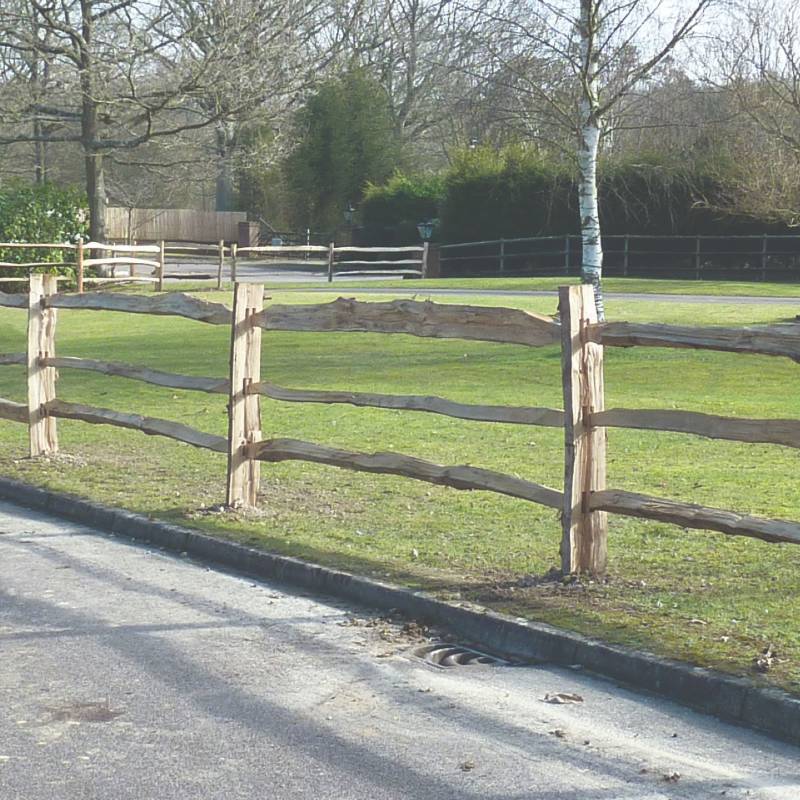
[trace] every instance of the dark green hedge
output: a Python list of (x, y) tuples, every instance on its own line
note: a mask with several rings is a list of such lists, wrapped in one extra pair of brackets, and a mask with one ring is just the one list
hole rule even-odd
[[(361, 209), (365, 239), (382, 238), (384, 242), (391, 231), (393, 240), (418, 241), (415, 223), (436, 216), (440, 221), (435, 238), (444, 243), (533, 236), (575, 234), (579, 233), (576, 176), (571, 163), (556, 161), (529, 147), (511, 146), (499, 152), (485, 147), (458, 153), (444, 175), (416, 177), (396, 175), (384, 185), (369, 187)], [(726, 188), (725, 175), (732, 170), (720, 157), (714, 163), (688, 158), (680, 163), (655, 156), (639, 157), (632, 161), (601, 160), (599, 186), (602, 226), (605, 234), (678, 235), (783, 232), (782, 228), (761, 220), (738, 217), (722, 210), (734, 206)]]
[(444, 177), (439, 175), (427, 175), (411, 177), (397, 172), (383, 185), (367, 184), (361, 209), (361, 219), (364, 226), (362, 240), (371, 244), (380, 245), (418, 243), (419, 237), (416, 227), (419, 223), (437, 218), (445, 189)]

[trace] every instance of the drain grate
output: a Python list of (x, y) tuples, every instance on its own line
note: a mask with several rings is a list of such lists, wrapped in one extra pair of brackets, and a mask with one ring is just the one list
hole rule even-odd
[(413, 650), (413, 655), (429, 664), (443, 668), (473, 665), (484, 665), (507, 666), (510, 662), (493, 655), (462, 645), (440, 642), (425, 644)]

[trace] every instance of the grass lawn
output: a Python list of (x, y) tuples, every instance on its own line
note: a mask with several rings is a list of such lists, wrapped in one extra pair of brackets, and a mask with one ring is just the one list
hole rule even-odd
[[(606, 293), (616, 293), (733, 296), (778, 297), (800, 297), (800, 284), (794, 283), (675, 280), (627, 278), (605, 278), (603, 284)], [(333, 291), (350, 291), (361, 286), (376, 288), (419, 290), (422, 295), (425, 289), (465, 289), (473, 291), (489, 290), (518, 292), (541, 291), (556, 291), (559, 286), (579, 283), (579, 279), (574, 277), (540, 277), (508, 278), (459, 278), (416, 280), (389, 280), (361, 282), (340, 280), (334, 283)], [(277, 289), (308, 289), (309, 283), (298, 284), (272, 284)], [(320, 278), (319, 286), (329, 286), (324, 278)]]
[[(800, 693), (800, 548), (611, 516), (608, 580), (564, 585), (545, 576), (558, 563), (559, 523), (555, 512), (526, 502), (480, 492), (461, 492), (395, 477), (369, 475), (302, 463), (262, 465), (261, 511), (253, 516), (214, 511), (224, 499), (224, 456), (120, 429), (60, 420), (59, 431), (64, 458), (30, 461), (25, 426), (0, 420), (0, 473), (125, 507), (272, 550), (430, 590), (449, 598), (477, 601), (497, 609), (782, 685)], [(362, 334), (264, 333), (263, 377), (286, 386), (439, 395), (466, 402), (561, 406), (559, 349)], [(262, 408), (264, 436), (288, 436), (359, 450), (395, 450), (446, 464), (468, 463), (501, 470), (560, 488), (563, 468), (562, 433), (554, 429), (469, 422), (423, 413), (264, 401)], [(779, 518), (800, 519), (799, 453), (791, 448), (708, 441), (681, 434), (609, 430), (609, 486)], [(800, 370), (790, 360), (718, 353), (634, 348), (607, 350), (607, 406), (680, 408), (730, 415), (794, 418), (800, 416)], [(122, 361), (190, 374), (225, 376), (230, 330), (174, 318), (61, 310), (58, 325), (58, 354)], [(132, 381), (64, 369), (57, 389), (60, 398), (177, 420), (214, 433), (226, 433), (225, 397), (164, 389)], [(695, 324), (751, 324), (793, 319), (796, 306), (658, 303), (607, 302), (608, 318)], [(25, 314), (0, 308), (0, 353), (24, 349)], [(470, 301), (553, 312), (554, 298), (485, 297)], [(24, 401), (23, 369), (0, 367), (0, 396)], [(780, 660), (766, 677), (753, 674), (751, 661), (766, 644), (774, 644)], [(320, 302), (319, 294), (270, 290), (274, 302)], [(229, 294), (203, 292), (202, 297), (230, 302)]]

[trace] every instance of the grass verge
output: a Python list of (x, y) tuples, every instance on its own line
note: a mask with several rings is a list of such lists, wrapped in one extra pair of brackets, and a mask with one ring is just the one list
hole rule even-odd
[[(800, 284), (793, 283), (675, 280), (627, 278), (606, 278), (603, 282), (605, 292), (612, 294), (653, 294), (752, 297), (800, 297)], [(552, 277), (531, 277), (527, 278), (455, 278), (418, 280), (338, 281), (331, 286), (323, 279), (313, 285), (319, 288), (330, 287), (332, 291), (351, 291), (366, 287), (375, 288), (415, 290), (423, 294), (426, 289), (443, 289), (477, 291), (503, 291), (521, 293), (540, 291), (556, 291), (559, 286), (579, 283), (578, 278)], [(277, 290), (301, 290), (309, 288), (309, 283), (290, 283), (270, 284)]]
[[(0, 471), (9, 476), (120, 506), (274, 551), (427, 589), (447, 598), (477, 601), (504, 611), (777, 684), (800, 694), (800, 548), (612, 516), (609, 575), (606, 581), (563, 584), (548, 577), (558, 562), (559, 523), (554, 511), (486, 493), (460, 492), (393, 477), (352, 473), (304, 463), (263, 466), (261, 509), (256, 515), (216, 511), (224, 496), (224, 456), (114, 428), (59, 421), (63, 458), (29, 460), (25, 426), (0, 421)], [(465, 402), (561, 406), (559, 349), (359, 334), (264, 334), (263, 377), (287, 386), (441, 395)], [(559, 488), (562, 478), (562, 433), (557, 430), (467, 422), (421, 413), (263, 401), (263, 435), (296, 437), (359, 450), (395, 450), (447, 464), (468, 463), (502, 470)], [(613, 430), (609, 434), (609, 486), (790, 520), (799, 518), (796, 449), (711, 441), (676, 434)], [(784, 359), (716, 353), (634, 348), (608, 351), (606, 381), (608, 406), (680, 408), (739, 416), (796, 417), (800, 414), (800, 381), (796, 365)], [(187, 374), (225, 376), (229, 330), (179, 319), (66, 310), (59, 315), (58, 353), (135, 363)], [(177, 420), (214, 433), (226, 433), (225, 399), (65, 369), (57, 386), (60, 398)], [(695, 324), (752, 324), (782, 321), (795, 315), (795, 306), (612, 302), (608, 302), (609, 318)], [(0, 308), (0, 353), (24, 349), (24, 312)], [(485, 297), (470, 301), (552, 312), (553, 298)], [(0, 368), (0, 396), (24, 400), (24, 374), (20, 367)], [(768, 643), (774, 645), (779, 659), (766, 677), (753, 673), (752, 660)], [(271, 291), (273, 302), (319, 303), (319, 294)], [(229, 294), (202, 296), (229, 302)]]

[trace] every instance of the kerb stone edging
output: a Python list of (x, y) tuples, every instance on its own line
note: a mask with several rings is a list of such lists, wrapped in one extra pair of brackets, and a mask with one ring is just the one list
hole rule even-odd
[(112, 534), (146, 542), (258, 577), (281, 581), (376, 608), (395, 609), (411, 617), (445, 627), (464, 640), (517, 659), (539, 660), (565, 666), (579, 665), (586, 670), (635, 688), (647, 690), (702, 712), (770, 734), (785, 741), (800, 745), (800, 700), (780, 690), (759, 687), (747, 680), (646, 653), (599, 642), (543, 623), (521, 620), (487, 610), (454, 605), (426, 594), (292, 558), (260, 551), (141, 515), (0, 477), (0, 499), (60, 516)]

